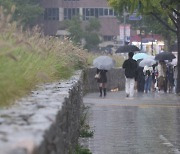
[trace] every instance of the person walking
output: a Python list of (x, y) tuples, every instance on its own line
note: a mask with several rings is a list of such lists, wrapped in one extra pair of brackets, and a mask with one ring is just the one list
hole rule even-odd
[(137, 82), (137, 91), (140, 92), (144, 92), (144, 91), (145, 77), (143, 71), (143, 67), (138, 67), (137, 70), (136, 80)]
[(178, 73), (177, 66), (174, 66), (174, 91), (176, 94), (177, 84), (177, 75)]
[(143, 70), (145, 77), (144, 91), (145, 93), (149, 93), (151, 91), (152, 79), (152, 74), (153, 68), (151, 67), (145, 66)]
[(167, 81), (167, 90), (170, 94), (171, 93), (173, 92), (174, 82), (174, 70), (172, 65), (170, 63), (167, 67), (166, 75)]
[(125, 70), (125, 79), (126, 77), (125, 87), (126, 97), (133, 97), (134, 95), (134, 91), (135, 79), (137, 72), (136, 74), (137, 68), (137, 61), (133, 59), (132, 58), (134, 54), (133, 52), (129, 52), (128, 55), (128, 59), (124, 61), (124, 62), (122, 66)]
[(159, 90), (164, 90), (165, 93), (167, 91), (166, 76), (166, 69), (167, 71), (166, 65), (164, 61), (159, 61), (159, 63), (157, 67), (158, 71), (158, 90), (161, 91)]
[(97, 81), (99, 84), (99, 89), (100, 95), (98, 96), (102, 97), (102, 93), (103, 94), (105, 98), (107, 94), (106, 91), (107, 76), (107, 74), (106, 76), (107, 70), (105, 70), (97, 69), (96, 73), (99, 74), (99, 79), (98, 77)]

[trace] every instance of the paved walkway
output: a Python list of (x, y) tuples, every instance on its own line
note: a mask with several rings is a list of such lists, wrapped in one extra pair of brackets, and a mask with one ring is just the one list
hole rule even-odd
[(94, 136), (86, 142), (87, 145), (93, 154), (180, 154), (180, 98), (173, 94), (166, 94), (152, 93), (146, 94), (138, 93), (133, 100), (127, 99), (125, 96), (125, 92), (109, 92), (106, 98), (99, 98), (97, 93), (90, 93), (84, 97), (84, 102), (86, 106), (90, 106), (89, 113), (89, 123), (91, 127), (94, 131)]

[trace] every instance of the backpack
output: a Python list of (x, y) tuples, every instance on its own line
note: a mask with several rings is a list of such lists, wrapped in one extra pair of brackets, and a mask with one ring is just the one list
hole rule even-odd
[(150, 70), (146, 70), (145, 75), (146, 76), (150, 76), (151, 72), (150, 74)]

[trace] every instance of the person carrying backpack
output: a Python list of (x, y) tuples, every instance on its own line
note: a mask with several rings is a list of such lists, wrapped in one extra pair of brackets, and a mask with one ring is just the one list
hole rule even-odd
[(145, 78), (144, 91), (146, 93), (150, 92), (151, 90), (152, 77), (152, 73), (153, 69), (152, 67), (145, 66), (143, 70)]

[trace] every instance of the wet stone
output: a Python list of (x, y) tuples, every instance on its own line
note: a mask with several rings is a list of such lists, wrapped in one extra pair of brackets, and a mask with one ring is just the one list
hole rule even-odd
[(76, 77), (71, 79), (67, 81), (62, 81), (54, 83), (50, 83), (37, 86), (36, 90), (33, 90), (27, 97), (23, 98), (10, 107), (5, 107), (0, 110), (0, 154), (30, 154), (32, 151), (35, 145), (37, 146), (41, 144), (44, 138), (44, 134), (46, 130), (50, 129), (51, 125), (55, 122), (57, 114), (62, 108), (63, 103), (65, 98), (69, 96), (69, 90), (74, 83), (76, 79), (79, 80), (80, 72), (75, 75)]

